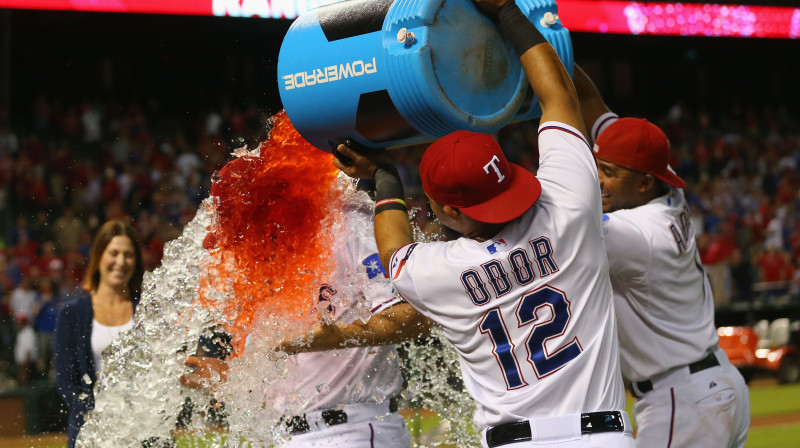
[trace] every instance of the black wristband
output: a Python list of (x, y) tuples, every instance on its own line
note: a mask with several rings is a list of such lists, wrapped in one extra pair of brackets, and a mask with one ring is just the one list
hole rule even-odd
[(394, 165), (384, 165), (378, 167), (374, 175), (376, 192), (375, 199), (376, 203), (375, 214), (388, 210), (398, 210), (407, 211), (407, 207), (404, 198), (405, 198), (404, 189), (397, 170)]
[(536, 27), (522, 12), (515, 2), (509, 1), (500, 8), (496, 14), (498, 25), (501, 31), (508, 41), (512, 44), (520, 57), (529, 49), (541, 43), (547, 43), (547, 41)]

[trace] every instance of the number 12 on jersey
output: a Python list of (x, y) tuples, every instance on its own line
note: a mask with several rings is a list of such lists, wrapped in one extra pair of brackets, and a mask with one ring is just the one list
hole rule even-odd
[[(531, 364), (538, 380), (556, 371), (575, 358), (582, 352), (577, 337), (550, 354), (545, 347), (547, 341), (564, 333), (571, 319), (570, 304), (563, 292), (546, 285), (538, 289), (527, 293), (520, 299), (515, 314), (519, 329), (531, 325), (525, 341), (528, 355), (527, 361)], [(498, 307), (487, 311), (480, 324), (481, 333), (488, 334), (494, 346), (493, 352), (500, 366), (509, 390), (527, 386), (514, 351), (515, 346), (509, 335), (505, 322)], [(551, 311), (550, 319), (539, 322), (538, 312), (544, 307), (549, 307)]]

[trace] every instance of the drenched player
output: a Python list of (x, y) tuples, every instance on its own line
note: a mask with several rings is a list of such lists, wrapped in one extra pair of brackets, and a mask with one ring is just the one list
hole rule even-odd
[[(331, 280), (319, 287), (318, 310), (329, 316), (328, 323), (316, 325), (313, 336), (314, 352), (302, 353), (310, 347), (295, 342), (284, 344), (283, 351), (295, 354), (287, 359), (288, 378), (271, 386), (268, 402), (278, 410), (287, 414), (280, 420), (291, 437), (286, 447), (366, 447), (409, 448), (412, 441), (403, 418), (397, 412), (397, 398), (404, 385), (395, 343), (416, 337), (429, 331), (430, 322), (396, 296), (379, 260), (372, 230), (371, 213), (372, 203), (363, 192), (350, 191), (343, 212), (347, 233), (338, 236), (332, 253), (336, 261), (336, 272)], [(213, 387), (216, 379), (226, 379), (228, 367), (225, 361), (207, 357), (190, 357), (186, 364), (198, 367), (195, 372), (182, 376), (181, 382), (192, 387)], [(239, 158), (228, 163), (219, 175), (237, 179), (247, 177), (239, 173), (248, 162), (248, 158)]]
[(714, 322), (714, 302), (711, 289), (700, 261), (695, 241), (696, 237), (683, 191), (685, 183), (669, 166), (670, 145), (663, 131), (645, 119), (619, 118), (609, 110), (593, 83), (580, 68), (576, 67), (575, 80), (586, 124), (592, 125), (602, 196), (605, 242), (617, 316), (622, 371), (638, 400), (633, 409), (637, 427), (637, 445), (641, 447), (744, 447), (749, 425), (749, 395), (744, 380), (719, 347)]
[(594, 158), (584, 136), (583, 122), (574, 85), (555, 51), (513, 2), (484, 0), (477, 3), (491, 14), (514, 46), (543, 111), (539, 132), (540, 166), (538, 178), (521, 167), (508, 163), (496, 140), (487, 134), (459, 131), (438, 139), (426, 151), (420, 164), (421, 183), (440, 222), (464, 235), (451, 242), (414, 243), (403, 199), (405, 195), (396, 170), (385, 157), (361, 155), (342, 144), (337, 150), (354, 161), (350, 165), (336, 160), (336, 166), (352, 177), (374, 177), (377, 185), (375, 233), (381, 258), (398, 292), (421, 313), (439, 323), (459, 354), (464, 385), (476, 401), (475, 422), (481, 430), (484, 447), (506, 446), (615, 447), (634, 447), (631, 423), (624, 408), (624, 386), (620, 373), (611, 287), (602, 238), (600, 192)]

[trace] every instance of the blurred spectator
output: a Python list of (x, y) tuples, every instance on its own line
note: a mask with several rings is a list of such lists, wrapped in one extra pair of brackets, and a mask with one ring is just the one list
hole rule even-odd
[(774, 245), (770, 245), (766, 252), (761, 255), (758, 262), (759, 266), (760, 278), (761, 282), (777, 282), (789, 280), (788, 276), (791, 266), (788, 260), (788, 254)]
[(28, 226), (28, 222), (27, 218), (23, 215), (18, 215), (13, 229), (11, 229), (8, 241), (9, 245), (12, 246), (16, 245), (21, 239), (25, 238), (30, 239), (31, 235)]
[(57, 318), (61, 308), (61, 303), (59, 295), (53, 291), (49, 281), (42, 286), (40, 302), (35, 316), (34, 325), (36, 332), (36, 344), (38, 357), (37, 370), (41, 375), (51, 378), (54, 373), (52, 370), (53, 362), (53, 339)]
[(54, 221), (54, 241), (57, 249), (62, 253), (69, 252), (78, 248), (80, 243), (80, 239), (85, 227), (80, 219), (74, 215), (74, 211), (72, 207), (66, 207), (61, 215)]
[(34, 378), (36, 364), (38, 360), (38, 355), (36, 341), (36, 335), (33, 326), (31, 325), (27, 316), (17, 316), (17, 326), (19, 329), (16, 337), (15, 348), (15, 360), (17, 367), (17, 376), (20, 384), (26, 384)]
[(194, 173), (198, 172), (202, 166), (202, 161), (191, 146), (187, 142), (182, 133), (177, 135), (175, 145), (178, 149), (179, 154), (175, 160), (175, 164), (179, 171), (180, 176), (184, 179), (188, 179)]
[(764, 247), (769, 250), (771, 247), (783, 249), (784, 245), (783, 230), (784, 218), (786, 214), (786, 209), (783, 207), (778, 207), (771, 215), (770, 219), (769, 219), (765, 228), (764, 243)]
[(4, 372), (10, 373), (15, 362), (14, 355), (14, 351), (16, 336), (16, 324), (9, 305), (10, 293), (6, 291), (0, 297), (0, 375)]
[(11, 128), (5, 124), (0, 124), (0, 156), (12, 155), (17, 153), (19, 146), (18, 138)]
[(83, 106), (83, 111), (81, 117), (81, 122), (83, 129), (84, 142), (91, 143), (100, 141), (102, 135), (101, 120), (102, 118), (100, 112), (96, 109), (92, 103), (87, 102)]
[(18, 263), (12, 251), (7, 250), (5, 255), (0, 258), (2, 258), (5, 269), (4, 269), (10, 285), (12, 289), (20, 283), (22, 277), (22, 273)]
[(750, 261), (750, 257), (746, 250), (744, 252), (737, 248), (732, 253), (730, 259), (730, 272), (732, 280), (731, 300), (738, 302), (752, 300), (752, 291), (753, 277), (752, 273), (753, 267)]
[(39, 296), (36, 290), (33, 289), (31, 285), (31, 279), (27, 276), (23, 276), (19, 285), (12, 291), (9, 302), (11, 315), (18, 319), (21, 317), (32, 318), (33, 311), (38, 301)]
[(6, 255), (3, 251), (0, 251), (0, 295), (5, 294), (9, 294), (16, 287), (16, 283), (9, 274), (9, 268)]
[(766, 300), (770, 300), (783, 299), (788, 292), (788, 283), (783, 283), (791, 279), (792, 273), (792, 268), (788, 253), (772, 245), (759, 257), (759, 271), (762, 282), (781, 282), (767, 288), (766, 293)]
[(707, 237), (711, 241), (701, 249), (701, 259), (703, 263), (708, 269), (708, 275), (714, 298), (715, 305), (719, 306), (727, 304), (730, 300), (732, 285), (731, 286), (730, 266), (732, 257), (737, 250), (736, 243), (734, 237), (734, 228), (732, 223), (728, 222), (719, 222), (717, 231)]
[(790, 287), (789, 291), (791, 296), (792, 297), (797, 300), (800, 299), (800, 255), (794, 258), (793, 271), (790, 282)]
[(49, 216), (47, 212), (43, 210), (39, 210), (36, 214), (30, 226), (30, 238), (36, 242), (40, 243), (45, 241), (52, 240), (52, 224)]
[(40, 254), (35, 263), (45, 278), (50, 278), (55, 275), (60, 276), (64, 269), (64, 260), (56, 254), (54, 241), (44, 240), (40, 249)]
[(12, 248), (12, 252), (22, 275), (28, 275), (29, 270), (36, 260), (38, 251), (38, 244), (36, 241), (29, 239), (29, 233), (21, 233), (16, 244)]

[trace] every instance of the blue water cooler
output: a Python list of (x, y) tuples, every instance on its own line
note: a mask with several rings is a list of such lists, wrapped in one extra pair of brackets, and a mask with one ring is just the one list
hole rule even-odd
[[(426, 142), (460, 129), (491, 133), (510, 122), (538, 118), (541, 112), (513, 47), (503, 39), (495, 25), (469, 0), (349, 0), (311, 10), (297, 18), (288, 31), (281, 46), (278, 64), (279, 89), (285, 111), (299, 133), (315, 147), (331, 152), (331, 143), (349, 139), (371, 148), (387, 148)], [(553, 46), (571, 74), (574, 65), (570, 35), (557, 18), (557, 8), (554, 0), (517, 0), (517, 4)]]

